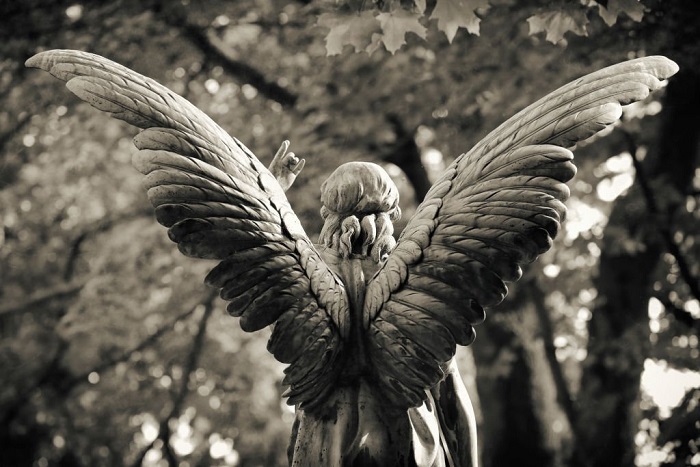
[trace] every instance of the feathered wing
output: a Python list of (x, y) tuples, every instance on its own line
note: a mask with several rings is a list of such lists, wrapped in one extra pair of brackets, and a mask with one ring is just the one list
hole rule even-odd
[(521, 275), (520, 265), (530, 262), (549, 249), (565, 214), (564, 201), (570, 196), (566, 183), (576, 172), (570, 148), (616, 121), (622, 114), (621, 106), (642, 99), (678, 70), (675, 63), (663, 57), (646, 57), (618, 64), (588, 75), (566, 85), (526, 108), (497, 128), (467, 153), (456, 159), (430, 190), (403, 232), (394, 251), (369, 284), (364, 309), (364, 317), (374, 377), (392, 403), (399, 406), (419, 406), (426, 397), (425, 391), (443, 378), (446, 363), (453, 357), (457, 344), (469, 345), (475, 337), (473, 326), (485, 319), (484, 309), (500, 303), (508, 292), (503, 281), (516, 281)]
[(230, 301), (228, 312), (239, 317), (243, 330), (254, 331), (275, 323), (267, 349), (280, 361), (287, 364), (285, 383), (289, 386), (289, 402), (311, 407), (322, 400), (342, 367), (337, 361), (341, 355), (342, 339), (348, 331), (348, 300), (343, 284), (328, 268), (310, 242), (275, 178), (245, 146), (230, 136), (191, 103), (154, 81), (100, 56), (72, 50), (52, 50), (35, 55), (26, 62), (27, 66), (40, 68), (65, 81), (72, 92), (95, 107), (144, 130), (133, 139), (139, 150), (132, 162), (142, 174), (159, 223), (169, 228), (169, 236), (186, 256), (222, 260), (207, 276), (206, 283), (221, 289), (221, 297)]

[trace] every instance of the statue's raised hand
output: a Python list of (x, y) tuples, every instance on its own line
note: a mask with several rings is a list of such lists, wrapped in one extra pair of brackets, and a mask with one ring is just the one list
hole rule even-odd
[(277, 180), (282, 188), (285, 192), (289, 189), (305, 165), (305, 159), (300, 159), (292, 152), (287, 153), (290, 143), (286, 139), (281, 145), (270, 164), (269, 170)]

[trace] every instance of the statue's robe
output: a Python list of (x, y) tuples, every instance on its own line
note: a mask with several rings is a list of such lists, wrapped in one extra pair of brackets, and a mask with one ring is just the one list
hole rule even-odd
[(403, 466), (435, 467), (442, 466), (476, 466), (476, 429), (473, 409), (455, 362), (451, 361), (445, 367), (446, 377), (426, 394), (426, 401), (419, 407), (406, 410), (391, 406), (378, 390), (367, 367), (362, 312), (367, 283), (380, 266), (365, 255), (353, 255), (347, 259), (342, 258), (334, 251), (319, 245), (318, 249), (327, 265), (343, 280), (351, 303), (353, 329), (346, 348), (349, 355), (337, 386), (320, 406), (304, 410), (298, 407), (289, 450), (289, 460), (291, 466), (378, 466), (382, 467)]

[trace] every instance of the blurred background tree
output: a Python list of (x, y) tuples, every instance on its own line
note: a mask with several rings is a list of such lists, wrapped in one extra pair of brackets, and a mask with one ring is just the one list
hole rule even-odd
[(579, 148), (576, 155), (579, 174), (571, 185), (570, 215), (553, 250), (533, 264), (480, 329), (475, 345), (457, 354), (479, 417), (484, 466), (700, 465), (700, 377), (698, 373), (700, 318), (699, 142), (700, 134), (700, 8), (694, 0), (521, 1), (507, 0), (324, 1), (294, 0), (174, 0), (54, 1), (28, 0), (0, 5), (0, 338), (0, 466), (171, 465), (283, 466), (293, 412), (281, 399), (281, 368), (265, 350), (266, 334), (245, 335), (201, 279), (211, 265), (182, 257), (155, 221), (140, 186), (140, 176), (130, 166), (132, 129), (82, 104), (50, 77), (23, 67), (24, 59), (46, 48), (74, 48), (101, 54), (162, 82), (195, 103), (268, 163), (284, 138), (308, 165), (288, 195), (309, 233), (316, 235), (320, 227), (318, 186), (333, 169), (349, 159), (383, 163), (400, 186), (405, 220), (444, 166), (519, 109), (577, 76), (640, 55), (665, 54), (682, 66), (663, 94), (626, 110), (624, 121), (607, 136)]

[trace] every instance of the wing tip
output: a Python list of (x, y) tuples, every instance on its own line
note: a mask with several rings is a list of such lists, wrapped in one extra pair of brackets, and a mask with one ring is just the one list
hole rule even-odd
[(61, 49), (54, 49), (52, 50), (48, 50), (37, 53), (25, 61), (25, 67), (30, 68), (36, 68), (41, 69), (46, 71), (50, 71), (55, 64), (57, 60), (57, 53), (61, 53)]
[(676, 62), (662, 55), (654, 55), (639, 59), (649, 66), (649, 70), (656, 77), (661, 80), (667, 79), (676, 74), (680, 68)]
[(93, 56), (90, 53), (68, 49), (51, 49), (36, 53), (25, 61), (25, 67), (41, 69), (50, 73), (54, 76), (62, 80), (66, 81), (74, 75), (72, 75), (56, 69), (56, 66), (62, 63), (68, 63), (80, 55), (87, 56), (85, 55)]
[(47, 70), (44, 66), (46, 64), (47, 60), (46, 61), (42, 55), (46, 52), (42, 52), (34, 55), (26, 60), (24, 64), (26, 68), (35, 68)]

